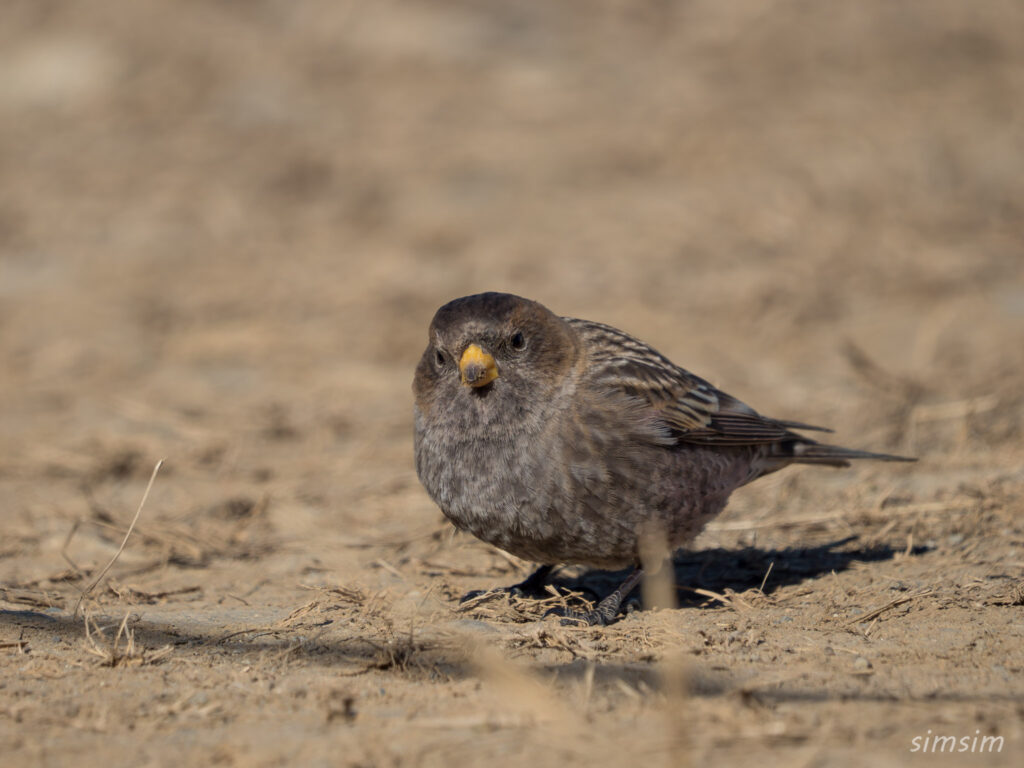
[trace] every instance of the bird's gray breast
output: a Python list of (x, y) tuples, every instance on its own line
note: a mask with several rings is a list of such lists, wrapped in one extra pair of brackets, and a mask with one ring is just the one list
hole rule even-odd
[(457, 417), (451, 419), (444, 429), (426, 428), (424, 413), (416, 412), (415, 454), (417, 471), (425, 488), (446, 515), (457, 527), (517, 555), (525, 543), (536, 537), (547, 538), (555, 534), (553, 523), (545, 513), (555, 502), (556, 483), (553, 464), (544, 447), (552, 442), (545, 439), (542, 419), (521, 420), (513, 429), (506, 424), (464, 423)]
[[(416, 413), (416, 463), (422, 483), (455, 526), (520, 557), (545, 563), (570, 562), (610, 566), (626, 565), (635, 559), (637, 528), (650, 512), (644, 476), (667, 453), (613, 418), (604, 428), (594, 428), (594, 414), (581, 412), (578, 400), (565, 393), (533, 411), (519, 412), (516, 419), (497, 418), (488, 422), (487, 414), (457, 407), (444, 414), (446, 428), (438, 428), (439, 413)], [(610, 414), (604, 413), (601, 420), (607, 422)]]

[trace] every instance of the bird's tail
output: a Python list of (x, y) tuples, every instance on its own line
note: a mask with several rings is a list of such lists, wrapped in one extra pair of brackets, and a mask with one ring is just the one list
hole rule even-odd
[(772, 444), (770, 454), (765, 457), (766, 470), (770, 466), (769, 471), (794, 463), (844, 467), (850, 466), (850, 460), (868, 459), (885, 461), (914, 462), (917, 458), (858, 450), (806, 440), (795, 440)]

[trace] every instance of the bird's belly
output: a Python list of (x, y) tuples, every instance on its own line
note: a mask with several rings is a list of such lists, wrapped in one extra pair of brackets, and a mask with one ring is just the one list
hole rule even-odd
[(737, 453), (696, 450), (674, 451), (658, 447), (647, 447), (628, 458), (616, 451), (574, 462), (575, 457), (538, 455), (535, 451), (515, 450), (512, 442), (499, 440), (433, 443), (421, 438), (416, 447), (417, 470), (426, 489), (455, 526), (518, 557), (547, 564), (570, 563), (612, 569), (637, 562), (639, 537), (651, 532), (667, 537), (670, 550), (695, 538), (706, 522), (720, 512), (732, 490), (739, 485), (749, 459)]

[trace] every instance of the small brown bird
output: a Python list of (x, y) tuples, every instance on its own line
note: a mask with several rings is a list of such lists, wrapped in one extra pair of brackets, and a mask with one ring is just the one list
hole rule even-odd
[(769, 418), (676, 365), (642, 341), (607, 325), (556, 315), (537, 302), (509, 294), (485, 293), (454, 300), (437, 310), (429, 329), (429, 342), (415, 372), (415, 456), (418, 475), (426, 490), (454, 525), (518, 557), (538, 562), (541, 567), (518, 588), (537, 590), (556, 564), (580, 564), (609, 569), (636, 566), (629, 578), (591, 612), (571, 617), (590, 625), (613, 621), (623, 600), (642, 578), (639, 550), (644, 531), (655, 530), (667, 537), (670, 551), (693, 539), (710, 519), (720, 513), (734, 489), (793, 463), (849, 467), (848, 459), (914, 460), (822, 444), (793, 430), (831, 431), (805, 424)]

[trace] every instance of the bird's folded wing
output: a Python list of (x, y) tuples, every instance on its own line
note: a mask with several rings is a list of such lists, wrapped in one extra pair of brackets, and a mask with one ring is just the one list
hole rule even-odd
[(825, 428), (764, 417), (742, 402), (716, 388), (708, 382), (676, 365), (645, 343), (616, 328), (593, 322), (565, 318), (585, 339), (588, 352), (588, 381), (593, 388), (622, 393), (652, 409), (656, 420), (670, 433), (675, 442), (723, 445), (744, 445), (773, 443), (786, 440), (814, 441), (789, 431), (793, 429), (831, 432)]
[(745, 445), (771, 443), (792, 439), (807, 439), (793, 433), (792, 429), (831, 431), (824, 428), (800, 423), (777, 420), (762, 416), (741, 401), (721, 391), (702, 379), (676, 366), (666, 367), (664, 358), (647, 361), (634, 357), (630, 359), (619, 358), (614, 365), (614, 371), (606, 369), (603, 383), (641, 400), (653, 409), (678, 442), (724, 445)]

